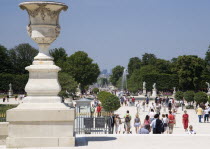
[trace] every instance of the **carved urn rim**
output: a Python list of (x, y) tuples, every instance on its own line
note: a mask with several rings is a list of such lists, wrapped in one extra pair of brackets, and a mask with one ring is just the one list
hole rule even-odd
[(23, 10), (28, 9), (24, 6), (34, 4), (44, 4), (42, 5), (46, 4), (47, 6), (47, 4), (52, 5), (56, 5), (63, 6), (63, 10), (66, 11), (68, 8), (68, 6), (63, 3), (59, 2), (49, 1), (32, 1), (28, 2), (23, 2), (19, 4), (19, 7)]

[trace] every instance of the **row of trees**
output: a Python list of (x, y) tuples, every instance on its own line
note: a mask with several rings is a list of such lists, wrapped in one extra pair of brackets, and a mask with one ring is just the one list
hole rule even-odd
[[(50, 50), (50, 55), (54, 58), (55, 64), (63, 69), (59, 73), (59, 81), (61, 85), (62, 89), (60, 95), (65, 96), (67, 91), (73, 93), (75, 92), (79, 83), (82, 90), (83, 91), (90, 85), (96, 82), (100, 72), (99, 66), (95, 63), (93, 61), (88, 55), (88, 54), (82, 51), (75, 52), (75, 53), (69, 56), (63, 48), (57, 48)], [(14, 92), (19, 93), (24, 93), (24, 88), (28, 80), (28, 71), (25, 70), (25, 67), (31, 65), (34, 57), (38, 54), (38, 50), (34, 48), (28, 44), (20, 44), (9, 50), (0, 44), (0, 83), (1, 81), (0, 88), (0, 92), (4, 92), (8, 91), (9, 87), (9, 83), (12, 83)]]
[(175, 97), (177, 100), (181, 100), (185, 99), (187, 102), (191, 104), (191, 103), (195, 101), (197, 104), (201, 104), (201, 103), (205, 104), (208, 100), (210, 103), (210, 100), (207, 95), (207, 94), (203, 92), (199, 92), (195, 93), (194, 91), (187, 91), (185, 92), (179, 91), (177, 92), (176, 93)]
[[(146, 84), (147, 82), (146, 87), (148, 90), (152, 90), (152, 84), (155, 83), (157, 84), (157, 89), (164, 91), (169, 91), (173, 89), (173, 87), (177, 87), (177, 89), (184, 91), (190, 90), (194, 90), (198, 91), (200, 90), (205, 91), (207, 87), (206, 82), (210, 82), (210, 49), (207, 50), (205, 60), (199, 57), (194, 55), (185, 55), (174, 58), (170, 60), (171, 61), (157, 58), (154, 54), (145, 53), (142, 58), (136, 57), (130, 58), (128, 65), (128, 90), (133, 91), (131, 92), (136, 92), (141, 89), (141, 91), (143, 87), (142, 85), (145, 80)], [(112, 69), (112, 74), (110, 77), (110, 82), (115, 86), (120, 87), (121, 78), (123, 73), (124, 67), (119, 65)]]

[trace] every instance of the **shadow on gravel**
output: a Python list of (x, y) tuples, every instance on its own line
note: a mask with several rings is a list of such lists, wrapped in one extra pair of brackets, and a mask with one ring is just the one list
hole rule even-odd
[(76, 137), (76, 146), (87, 146), (88, 144), (88, 142), (93, 141), (93, 142), (102, 141), (110, 141), (118, 139), (115, 137)]

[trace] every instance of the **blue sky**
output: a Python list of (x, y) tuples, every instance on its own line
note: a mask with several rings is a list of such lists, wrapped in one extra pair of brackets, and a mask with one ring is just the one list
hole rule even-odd
[[(110, 69), (117, 65), (121, 65), (126, 66), (130, 57), (141, 57), (145, 52), (155, 54), (158, 58), (162, 58), (170, 60), (171, 58), (186, 54), (204, 57), (207, 49), (210, 43), (210, 0), (60, 0), (57, 2), (62, 2), (68, 5), (69, 9), (65, 12), (62, 12), (60, 17), (61, 33), (57, 39), (50, 48), (61, 47), (65, 48), (68, 54), (72, 54), (76, 51), (81, 50), (87, 52), (91, 58), (93, 58), (96, 63), (98, 63), (101, 69)], [(28, 23), (28, 16), (26, 12), (21, 10), (17, 5), (24, 0), (2, 0), (0, 7), (0, 43), (8, 48), (12, 48), (20, 43), (28, 43), (37, 48), (37, 45), (31, 40), (26, 31), (26, 26)]]

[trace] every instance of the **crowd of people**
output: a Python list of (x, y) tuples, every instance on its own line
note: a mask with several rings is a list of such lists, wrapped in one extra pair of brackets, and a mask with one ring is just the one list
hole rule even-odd
[[(133, 97), (122, 96), (120, 99), (121, 106), (125, 107), (128, 106), (133, 106), (136, 110), (136, 115), (131, 115), (129, 110), (127, 110), (124, 116), (117, 114), (111, 114), (111, 133), (115, 133), (117, 134), (124, 133), (129, 134), (133, 133), (140, 134), (147, 134), (151, 133), (156, 134), (173, 134), (174, 127), (177, 125), (176, 117), (180, 106), (181, 108), (180, 112), (184, 111), (183, 112), (182, 116), (181, 114), (182, 119), (183, 131), (189, 134), (197, 134), (194, 130), (192, 125), (189, 125), (189, 115), (186, 110), (184, 110), (185, 102), (184, 100), (180, 101), (177, 101), (172, 98), (164, 97), (163, 98), (157, 97), (151, 102), (147, 96), (144, 100), (137, 100)], [(197, 105), (195, 111), (198, 116), (198, 122), (209, 122), (210, 110), (210, 105)], [(99, 100), (95, 99), (91, 107), (91, 116), (101, 117), (102, 107)], [(141, 114), (146, 113), (144, 112), (148, 112), (143, 120), (140, 119)], [(135, 129), (131, 129), (133, 126)], [(135, 130), (135, 132), (130, 131)]]
[[(177, 122), (176, 119), (177, 112), (180, 106), (184, 112), (182, 116), (182, 123), (185, 133), (190, 134), (197, 134), (194, 130), (192, 125), (189, 125), (189, 116), (186, 109), (185, 111), (184, 108), (184, 101), (176, 101), (172, 98), (162, 98), (156, 97), (154, 101), (154, 103), (149, 104), (149, 100), (147, 97), (145, 100), (141, 101), (136, 101), (134, 97), (126, 98), (127, 97), (122, 97), (120, 98), (121, 106), (131, 106), (135, 105), (136, 107), (136, 114), (134, 118), (133, 119), (133, 124), (131, 123), (132, 117), (128, 109), (126, 113), (123, 118), (122, 116), (120, 119), (119, 113), (115, 115), (114, 123), (115, 127), (115, 133), (117, 134), (121, 133), (121, 131), (128, 134), (132, 133), (131, 128), (131, 127), (135, 127), (135, 133), (138, 134), (147, 134), (151, 133), (156, 134), (172, 134)], [(202, 117), (204, 118), (204, 122), (208, 122), (210, 114), (210, 105), (205, 106), (204, 109), (200, 106), (198, 104), (198, 108), (196, 110), (199, 120), (200, 123), (202, 119)], [(141, 111), (141, 109), (144, 113), (146, 108), (148, 109), (148, 113), (143, 120), (140, 119)], [(122, 129), (123, 127), (124, 125), (124, 129)]]

